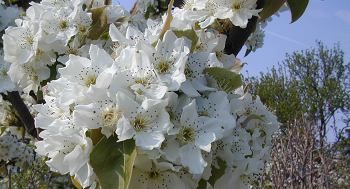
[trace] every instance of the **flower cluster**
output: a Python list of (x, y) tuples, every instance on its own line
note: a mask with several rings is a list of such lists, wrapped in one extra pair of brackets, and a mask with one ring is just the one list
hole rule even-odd
[(20, 168), (25, 164), (23, 163), (27, 163), (30, 165), (34, 159), (34, 152), (32, 148), (28, 147), (25, 143), (19, 142), (18, 143), (18, 139), (15, 138), (11, 135), (5, 135), (0, 137), (0, 160), (1, 164), (8, 164), (6, 165), (11, 166), (15, 169)]
[(264, 43), (265, 32), (258, 25), (255, 30), (248, 38), (245, 44), (245, 45), (249, 51), (251, 51), (255, 52), (257, 49), (262, 47)]
[(180, 11), (181, 18), (186, 19), (193, 23), (198, 22), (200, 27), (205, 28), (213, 24), (218, 19), (226, 20), (230, 21), (233, 25), (241, 27), (246, 28), (249, 19), (253, 16), (259, 16), (258, 13), (263, 9), (256, 9), (257, 4), (257, 0), (186, 0), (182, 8), (184, 9)]
[[(253, 97), (244, 91), (239, 72), (231, 69), (236, 65), (234, 55), (228, 55), (224, 53), (226, 37), (211, 27), (216, 22), (224, 20), (242, 28), (246, 27), (249, 18), (256, 16), (262, 10), (256, 10), (256, 0), (237, 0), (231, 1), (219, 0), (187, 0), (182, 9), (176, 9), (156, 19), (146, 19), (137, 14), (132, 16), (120, 5), (103, 6), (103, 1), (78, 0), (74, 1), (56, 1), (44, 0), (40, 3), (33, 3), (22, 20), (16, 20), (17, 26), (7, 28), (4, 37), (4, 61), (9, 62), (8, 79), (4, 76), (0, 80), (9, 85), (13, 82), (26, 93), (30, 91), (43, 92), (45, 103), (31, 106), (38, 112), (35, 118), (36, 127), (44, 130), (39, 134), (43, 141), (36, 142), (37, 152), (50, 158), (47, 162), (51, 169), (64, 174), (68, 173), (83, 187), (95, 188), (101, 180), (92, 163), (90, 156), (103, 138), (114, 138), (117, 143), (133, 140), (137, 150), (137, 156), (134, 161), (130, 184), (131, 189), (142, 185), (146, 188), (197, 188), (199, 180), (203, 180), (215, 188), (230, 188), (233, 184), (245, 189), (262, 171), (264, 161), (268, 160), (271, 143), (271, 136), (279, 124), (273, 114), (269, 112), (257, 97)], [(222, 174), (220, 178), (210, 179), (214, 174)], [(139, 1), (145, 4), (152, 1)]]

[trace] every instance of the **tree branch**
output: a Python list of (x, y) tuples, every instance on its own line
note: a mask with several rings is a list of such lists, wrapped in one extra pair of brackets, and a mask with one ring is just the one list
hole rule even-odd
[(25, 103), (23, 101), (18, 91), (11, 91), (13, 92), (8, 92), (8, 94), (1, 93), (1, 94), (3, 97), (3, 99), (9, 101), (13, 106), (17, 112), (27, 132), (34, 137), (39, 139), (37, 130), (36, 130), (34, 122), (34, 119), (27, 107)]

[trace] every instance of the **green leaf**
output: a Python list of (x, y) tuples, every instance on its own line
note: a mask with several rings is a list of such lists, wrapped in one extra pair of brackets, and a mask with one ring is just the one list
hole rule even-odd
[(249, 122), (250, 121), (254, 119), (257, 119), (262, 121), (265, 122), (261, 117), (262, 116), (260, 116), (256, 114), (252, 114), (250, 115), (241, 123), (241, 127), (244, 128), (246, 127)]
[(289, 6), (291, 11), (292, 19), (291, 23), (295, 22), (297, 20), (302, 16), (305, 11), (307, 6), (308, 6), (309, 0), (287, 0), (288, 6)]
[(207, 73), (210, 76), (215, 79), (216, 83), (214, 83), (212, 87), (215, 87), (220, 90), (224, 91), (229, 92), (238, 88), (242, 86), (242, 79), (240, 74), (236, 72), (230, 71), (226, 69), (222, 68), (214, 67), (210, 67), (212, 68), (207, 68), (203, 70), (203, 73)]
[(263, 21), (270, 17), (271, 16), (279, 10), (281, 6), (285, 3), (285, 0), (265, 0), (265, 3), (263, 9), (260, 13), (260, 20), (258, 21)]
[(198, 185), (197, 189), (206, 189), (207, 187), (207, 181), (203, 179), (201, 179), (198, 184)]
[(4, 133), (7, 127), (3, 126), (1, 126), (0, 129), (0, 136)]
[(134, 140), (132, 139), (120, 142), (117, 142), (117, 136), (111, 136), (108, 138), (103, 138), (96, 146), (93, 150), (90, 156), (90, 162), (98, 178), (103, 189), (127, 189), (129, 185), (132, 173), (134, 162), (137, 154)]
[(74, 185), (77, 189), (83, 189), (83, 187), (78, 183), (80, 182), (77, 182), (74, 178), (74, 176), (71, 176), (71, 180)]
[(96, 40), (109, 28), (109, 24), (107, 22), (107, 10), (109, 10), (105, 8), (108, 6), (102, 6), (104, 7), (92, 8), (87, 12), (91, 12), (92, 14), (92, 27), (89, 33), (89, 34), (88, 38), (91, 39)]
[(227, 166), (225, 162), (225, 161), (221, 160), (223, 159), (217, 158), (218, 164), (220, 168), (218, 169), (214, 166), (212, 166), (212, 168), (211, 172), (212, 176), (211, 176), (208, 181), (213, 187), (215, 183), (225, 172), (225, 170)]
[(183, 30), (176, 31), (178, 30), (174, 31), (173, 31), (178, 38), (180, 38), (184, 36), (191, 40), (192, 42), (191, 52), (193, 53), (193, 52), (195, 48), (199, 38), (198, 37), (198, 36), (194, 30), (192, 29), (188, 29), (190, 30), (181, 31)]
[(245, 54), (244, 57), (248, 56), (251, 52), (252, 51), (252, 47), (251, 49), (247, 49)]
[(91, 139), (93, 143), (93, 145), (99, 144), (97, 143), (100, 142), (101, 138), (102, 140), (105, 135), (101, 133), (101, 128), (98, 129), (94, 129), (88, 130), (87, 134), (90, 135), (87, 137), (91, 138)]

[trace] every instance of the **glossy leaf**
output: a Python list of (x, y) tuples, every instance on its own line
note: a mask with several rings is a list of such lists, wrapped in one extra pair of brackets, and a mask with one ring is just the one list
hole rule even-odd
[(253, 50), (251, 49), (247, 49), (245, 54), (244, 57), (248, 56), (251, 52)]
[(209, 178), (208, 182), (209, 182), (213, 187), (215, 183), (225, 172), (226, 166), (227, 168), (225, 161), (221, 160), (223, 159), (217, 158), (218, 164), (220, 168), (218, 169), (214, 166), (212, 166), (211, 174), (213, 175)]
[(249, 122), (250, 121), (254, 119), (257, 119), (262, 121), (265, 122), (261, 117), (262, 116), (260, 116), (256, 114), (252, 114), (250, 115), (241, 123), (241, 127), (244, 128), (246, 127)]
[(263, 21), (270, 17), (271, 16), (279, 10), (281, 6), (285, 3), (285, 0), (265, 0), (265, 3), (263, 9), (260, 13), (260, 20), (258, 21)]
[(103, 138), (96, 146), (93, 150), (90, 156), (90, 162), (98, 178), (103, 189), (126, 189), (129, 185), (135, 158), (137, 154), (135, 145), (135, 141), (132, 139), (120, 142), (117, 142), (117, 136), (111, 136), (108, 138)]
[(309, 0), (287, 0), (288, 5), (290, 8), (291, 13), (292, 17), (292, 19), (291, 23), (295, 22), (297, 20), (302, 16), (305, 11), (307, 6), (308, 6)]
[(227, 69), (215, 67), (210, 67), (212, 68), (207, 68), (202, 71), (210, 76), (215, 79), (216, 83), (217, 86), (213, 86), (213, 87), (217, 87), (219, 90), (223, 90), (224, 91), (229, 92), (238, 88), (241, 86), (242, 86), (242, 79), (240, 74), (239, 73), (227, 70)]
[(104, 136), (101, 132), (101, 128), (98, 129), (95, 129), (89, 130), (88, 134), (91, 135), (88, 137), (90, 137), (93, 143), (93, 145), (96, 145), (99, 141), (100, 143), (101, 138), (102, 140), (105, 135)]
[(91, 12), (92, 14), (92, 27), (89, 33), (89, 34), (88, 38), (91, 39), (96, 40), (109, 28), (109, 24), (107, 22), (107, 10), (109, 10), (105, 8), (108, 6), (102, 6), (104, 7), (92, 8), (87, 12)]

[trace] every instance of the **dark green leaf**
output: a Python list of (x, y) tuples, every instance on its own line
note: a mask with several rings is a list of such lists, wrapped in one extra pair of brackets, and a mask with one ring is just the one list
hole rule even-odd
[(281, 6), (285, 3), (285, 0), (265, 0), (265, 3), (263, 9), (260, 13), (260, 21), (264, 21), (265, 20), (271, 16), (279, 10)]
[(92, 8), (87, 12), (91, 12), (92, 14), (92, 27), (89, 33), (89, 34), (88, 38), (91, 39), (96, 40), (109, 28), (109, 24), (107, 22), (107, 10), (109, 10), (105, 8), (108, 6), (102, 6), (104, 7)]
[(88, 134), (91, 135), (87, 137), (90, 137), (93, 143), (93, 145), (94, 145), (98, 144), (105, 135), (101, 133), (101, 128), (97, 129), (92, 129), (88, 131)]
[(244, 57), (248, 56), (251, 52), (253, 50), (251, 49), (247, 49), (245, 54)]
[(134, 140), (130, 139), (122, 142), (117, 142), (117, 136), (111, 136), (108, 138), (103, 138), (96, 146), (92, 152), (90, 156), (90, 162), (98, 178), (103, 189), (126, 189), (129, 185), (135, 158), (137, 154)]
[(212, 176), (211, 176), (208, 181), (213, 187), (215, 183), (225, 172), (226, 166), (227, 168), (225, 161), (224, 161), (219, 158), (217, 158), (218, 164), (220, 168), (218, 169), (214, 166), (212, 166), (212, 168), (211, 172)]
[(198, 185), (197, 189), (206, 189), (207, 187), (207, 181), (203, 179), (201, 179), (198, 184)]
[(242, 79), (240, 74), (236, 72), (230, 71), (226, 69), (222, 68), (214, 67), (210, 67), (212, 68), (207, 68), (203, 70), (203, 73), (207, 73), (210, 76), (215, 79), (216, 83), (215, 86), (211, 86), (217, 88), (220, 90), (224, 91), (229, 92), (238, 88), (242, 86)]
[(288, 6), (289, 6), (291, 11), (292, 19), (291, 23), (295, 22), (297, 20), (302, 16), (305, 11), (307, 6), (308, 6), (309, 0), (287, 0)]
[(249, 122), (250, 121), (254, 119), (256, 119), (260, 120), (264, 122), (264, 121), (261, 117), (261, 116), (254, 114), (249, 115), (241, 124), (241, 127), (244, 128), (246, 127)]
[(4, 133), (7, 127), (3, 126), (1, 127), (0, 128), (0, 136)]

